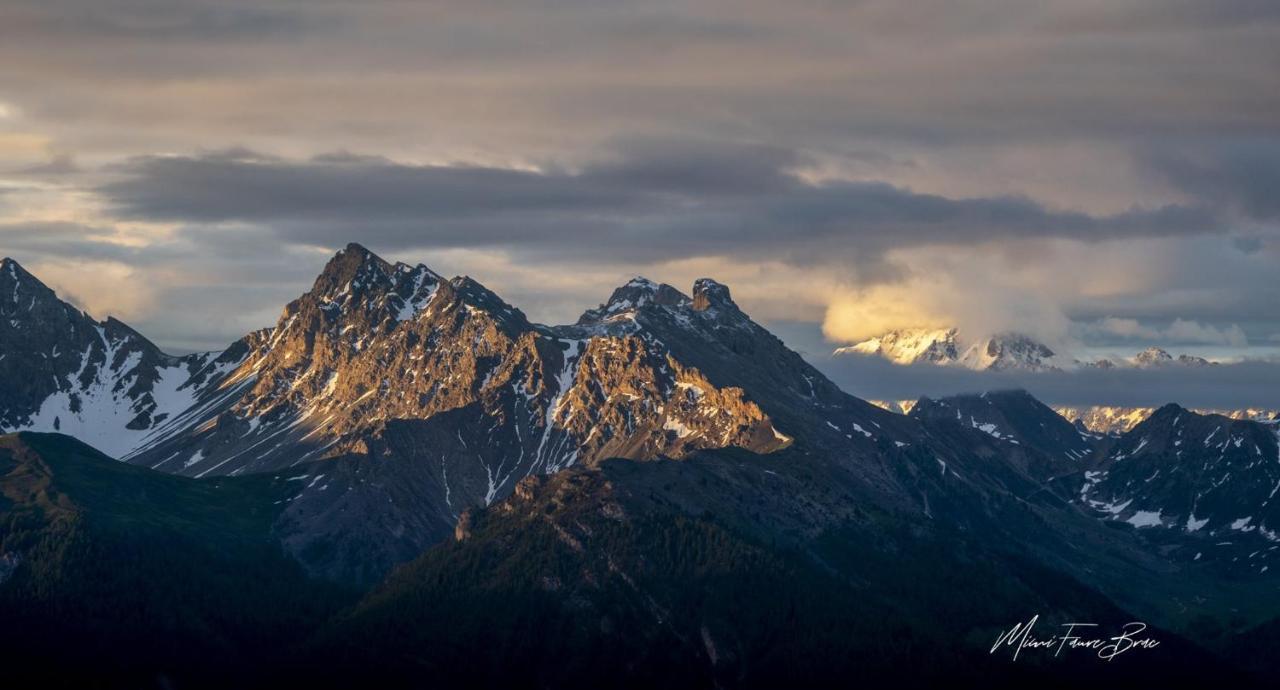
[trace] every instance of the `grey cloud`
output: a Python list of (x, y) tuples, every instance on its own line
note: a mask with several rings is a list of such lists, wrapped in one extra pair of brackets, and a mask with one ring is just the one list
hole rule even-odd
[(1190, 196), (1223, 206), (1231, 207), (1248, 217), (1262, 221), (1280, 221), (1280, 154), (1280, 138), (1250, 139), (1228, 139), (1210, 144), (1183, 148), (1168, 148), (1148, 153), (1144, 161), (1156, 172)]
[(76, 164), (73, 157), (69, 154), (62, 153), (53, 156), (46, 162), (18, 169), (17, 174), (43, 176), (56, 176), (69, 175), (82, 171)]
[(1241, 252), (1247, 255), (1255, 254), (1263, 249), (1264, 243), (1260, 237), (1254, 236), (1247, 236), (1245, 237), (1236, 237), (1232, 238), (1232, 245)]
[[(0, 59), (25, 68), (0, 80), (0, 86), (32, 112), (61, 122), (82, 123), (84, 112), (120, 131), (152, 118), (182, 124), (177, 132), (155, 126), (138, 136), (152, 141), (184, 133), (204, 141), (233, 142), (255, 137), (383, 144), (383, 153), (427, 135), (503, 153), (519, 146), (587, 150), (600, 138), (636, 131), (709, 135), (727, 132), (823, 150), (906, 140), (949, 146), (1074, 139), (1123, 145), (1150, 135), (1250, 131), (1273, 135), (1280, 95), (1275, 88), (1274, 4), (1263, 0), (1092, 3), (999, 1), (931, 3), (928, 9), (890, 0), (856, 2), (625, 3), (545, 2), (248, 2), (244, 0), (132, 0), (121, 2), (19, 0), (0, 4)], [(216, 105), (208, 110), (175, 102), (175, 90), (217, 89)], [(183, 150), (166, 144), (148, 150)], [(51, 78), (63, 88), (44, 88)]]
[[(153, 303), (144, 315), (125, 318), (133, 326), (173, 353), (221, 348), (247, 332), (274, 323), (281, 307), (307, 287), (327, 258), (322, 252), (264, 241), (260, 231), (249, 229), (179, 229), (170, 238), (143, 245), (122, 245), (115, 229), (108, 226), (87, 226), (70, 223), (4, 223), (0, 225), (0, 256), (12, 257), (29, 268), (44, 262), (74, 266), (104, 262), (130, 267), (147, 286), (154, 287)], [(61, 285), (63, 298), (79, 305), (85, 294), (74, 285)], [(94, 313), (97, 318), (120, 314)]]
[(650, 141), (620, 145), (605, 161), (573, 171), (555, 169), (539, 172), (469, 166), (415, 166), (346, 153), (297, 162), (238, 152), (195, 156), (138, 158), (116, 170), (120, 177), (98, 189), (123, 218), (208, 224), (245, 223), (268, 227), (286, 241), (332, 247), (354, 238), (385, 249), (505, 246), (531, 253), (590, 259), (627, 250), (638, 260), (652, 261), (700, 256), (768, 257), (805, 263), (874, 256), (892, 247), (979, 242), (1010, 238), (1063, 238), (1090, 241), (1215, 233), (1223, 229), (1209, 209), (1171, 206), (1104, 216), (1048, 209), (1029, 199), (1015, 197), (951, 199), (874, 182), (805, 183), (792, 173), (805, 160), (801, 154), (771, 147), (710, 142)]
[(21, 262), (28, 256), (55, 256), (63, 258), (94, 260), (129, 260), (136, 254), (137, 250), (109, 241), (116, 233), (111, 227), (83, 225), (69, 222), (0, 222), (0, 250)]
[(619, 209), (637, 201), (634, 195), (615, 185), (576, 185), (567, 174), (545, 175), (517, 170), (462, 166), (407, 166), (351, 155), (329, 156), (306, 163), (219, 155), (193, 157), (145, 157), (125, 166), (126, 179), (104, 185), (99, 190), (116, 205), (116, 211), (124, 217), (199, 222), (365, 221), (372, 224), (412, 222), (416, 218), (453, 218), (514, 211), (533, 212), (550, 209)]
[(1217, 0), (1210, 2), (1195, 0), (1131, 0), (1123, 2), (1109, 2), (1092, 12), (1067, 17), (1055, 25), (1068, 30), (1095, 31), (1159, 32), (1249, 27), (1280, 22), (1280, 6), (1271, 0)]
[(1198, 344), (1241, 346), (1248, 344), (1246, 334), (1238, 324), (1232, 324), (1222, 327), (1179, 318), (1168, 324), (1142, 323), (1135, 319), (1108, 318), (1092, 323), (1081, 324), (1081, 330), (1099, 337), (1090, 338), (1091, 342), (1100, 344), (1110, 338), (1111, 342), (1136, 342), (1159, 343), (1167, 346), (1171, 345)]
[(42, 0), (38, 2), (15, 0), (7, 4), (7, 11), (3, 14), (11, 31), (34, 32), (71, 38), (88, 36), (98, 39), (165, 41), (225, 41), (235, 39), (265, 39), (288, 33), (312, 31), (332, 23), (333, 15), (314, 9), (308, 12), (302, 7), (265, 7), (241, 0), (214, 2), (195, 2), (176, 0), (115, 0), (109, 3), (74, 0)]
[(1116, 294), (1088, 294), (1063, 296), (1064, 308), (1069, 317), (1080, 323), (1117, 316), (1138, 319), (1148, 323), (1167, 324), (1177, 319), (1193, 319), (1223, 328), (1238, 323), (1249, 335), (1251, 341), (1273, 331), (1277, 313), (1275, 305), (1280, 302), (1280, 281), (1275, 280), (1280, 239), (1273, 233), (1258, 238), (1259, 250), (1242, 253), (1233, 242), (1210, 236), (1191, 237), (1129, 254), (1134, 270), (1156, 272), (1143, 289), (1126, 291)]
[[(1095, 243), (1145, 237), (1134, 269), (1165, 265), (1168, 273), (1114, 290), (1063, 290), (1060, 299), (1069, 317), (1087, 320), (1116, 315), (1166, 323), (1180, 317), (1217, 325), (1239, 323), (1252, 340), (1276, 332), (1278, 238), (1274, 154), (1280, 135), (1280, 90), (1276, 86), (1278, 4), (1268, 0), (1125, 0), (1083, 4), (1072, 0), (903, 3), (899, 0), (614, 3), (585, 0), (442, 0), (437, 2), (302, 0), (11, 0), (0, 4), (0, 65), (0, 97), (15, 113), (2, 124), (52, 151), (74, 151), (83, 170), (54, 179), (59, 163), (25, 171), (42, 189), (0, 196), (0, 211), (12, 219), (56, 216), (56, 188), (66, 193), (66, 218), (94, 218), (80, 203), (95, 189), (112, 205), (98, 223), (152, 219), (184, 227), (146, 247), (127, 248), (101, 233), (0, 237), (3, 247), (47, 257), (78, 255), (174, 272), (212, 271), (256, 285), (307, 278), (295, 259), (357, 239), (385, 253), (470, 247), (553, 270), (708, 256), (826, 268), (861, 285), (898, 279), (916, 267), (885, 258), (894, 248), (999, 242), (998, 252), (1022, 252), (1005, 265), (1053, 266), (1058, 243), (1022, 240), (1065, 238)], [(252, 147), (163, 159), (145, 155), (240, 144)], [(793, 173), (812, 164), (840, 182), (811, 184)], [(541, 163), (541, 173), (503, 169), (493, 162)], [(400, 164), (406, 160), (471, 162), (453, 167)], [(139, 156), (121, 169), (100, 170), (101, 162)], [(1092, 244), (1094, 258), (1118, 247)], [(1167, 257), (1170, 245), (1191, 250)]]

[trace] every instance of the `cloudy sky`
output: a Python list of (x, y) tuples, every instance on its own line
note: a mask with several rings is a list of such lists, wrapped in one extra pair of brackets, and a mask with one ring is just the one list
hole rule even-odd
[(386, 256), (478, 278), (543, 322), (566, 322), (636, 273), (684, 287), (703, 274), (729, 284), (743, 307), (811, 355), (896, 327), (955, 325), (970, 333), (1019, 329), (1071, 354), (1131, 353), (1148, 345), (1230, 359), (1274, 357), (1280, 345), (1280, 5), (1272, 0), (969, 0), (613, 1), (8, 0), (0, 5), (0, 248), (96, 316), (116, 314), (173, 351), (214, 348), (274, 320), (284, 302), (305, 289), (330, 252), (355, 240)]

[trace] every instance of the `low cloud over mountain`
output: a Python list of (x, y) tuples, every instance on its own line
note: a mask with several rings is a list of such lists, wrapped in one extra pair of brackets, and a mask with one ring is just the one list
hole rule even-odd
[(1256, 360), (1200, 367), (1176, 366), (1141, 368), (1122, 367), (1102, 369), (1085, 367), (1067, 371), (975, 371), (959, 367), (943, 367), (923, 362), (907, 365), (896, 364), (880, 357), (839, 356), (815, 361), (817, 366), (843, 388), (862, 398), (885, 400), (905, 400), (925, 396), (934, 397), (999, 389), (1024, 388), (1040, 399), (1055, 405), (1079, 406), (1102, 405), (1132, 407), (1157, 407), (1173, 400), (1189, 407), (1212, 409), (1234, 409), (1246, 407), (1276, 407), (1276, 391), (1280, 389), (1280, 360)]

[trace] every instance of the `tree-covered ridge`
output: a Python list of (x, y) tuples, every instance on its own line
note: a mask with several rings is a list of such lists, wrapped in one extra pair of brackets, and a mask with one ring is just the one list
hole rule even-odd
[(312, 654), (340, 665), (349, 678), (375, 667), (399, 680), (424, 679), (467, 687), (558, 687), (580, 685), (585, 678), (606, 679), (610, 687), (827, 687), (858, 679), (874, 687), (909, 676), (912, 682), (990, 683), (1130, 678), (1175, 667), (1188, 674), (1224, 672), (1215, 661), (1171, 634), (1162, 633), (1166, 650), (1105, 668), (1080, 658), (1012, 666), (986, 652), (1000, 630), (1034, 610), (1050, 621), (1086, 620), (1117, 626), (1131, 617), (1095, 590), (1014, 553), (995, 550), (950, 528), (906, 521), (875, 509), (856, 511), (810, 538), (788, 538), (787, 532), (752, 529), (753, 497), (690, 509), (688, 486), (705, 486), (708, 495), (746, 493), (730, 477), (735, 453), (715, 453), (679, 463), (608, 463), (599, 469), (569, 471), (544, 480), (526, 479), (511, 499), (463, 519), (455, 539), (435, 547), (401, 569), (323, 631)]
[(54, 678), (149, 679), (158, 673), (173, 673), (185, 678), (233, 676), (275, 661), (346, 598), (346, 594), (331, 585), (307, 579), (299, 566), (282, 552), (269, 530), (283, 486), (269, 478), (226, 479), (204, 482), (161, 474), (113, 461), (74, 439), (60, 435), (23, 433), (0, 437), (0, 556), (10, 565), (0, 572), (0, 648), (6, 658), (36, 662)]

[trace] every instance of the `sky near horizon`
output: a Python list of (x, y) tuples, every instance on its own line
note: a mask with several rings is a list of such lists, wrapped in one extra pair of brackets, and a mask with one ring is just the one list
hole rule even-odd
[(811, 355), (893, 328), (956, 325), (969, 334), (1021, 330), (1069, 353), (1135, 352), (1149, 345), (1224, 358), (1275, 357), (1280, 338), (1280, 3), (1264, 0), (955, 1), (609, 2), (569, 0), (433, 2), (293, 0), (10, 0), (0, 5), (0, 254), (12, 257), (94, 316), (116, 315), (174, 352), (220, 348), (249, 330), (274, 323), (283, 304), (306, 289), (330, 253), (354, 240), (385, 256), (479, 279), (540, 322), (568, 322), (635, 274), (687, 288), (703, 274), (729, 284), (742, 307)]

